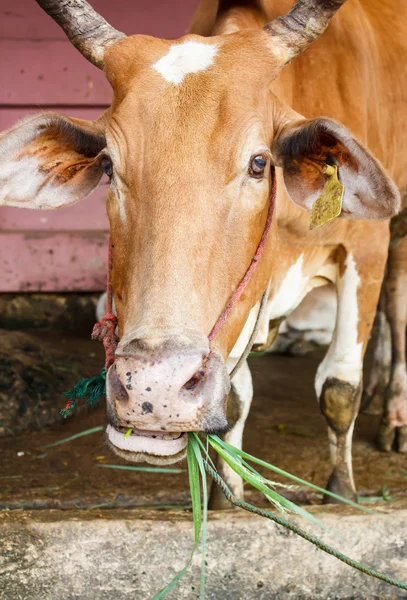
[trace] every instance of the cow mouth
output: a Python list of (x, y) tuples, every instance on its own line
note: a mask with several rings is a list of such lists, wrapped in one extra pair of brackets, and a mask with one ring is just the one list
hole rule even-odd
[(135, 429), (127, 437), (125, 428), (121, 428), (117, 429), (109, 424), (106, 430), (108, 439), (112, 448), (117, 454), (130, 461), (135, 462), (145, 462), (155, 464), (170, 464), (182, 459), (185, 455), (185, 451), (188, 441), (188, 436), (182, 432), (150, 431)]

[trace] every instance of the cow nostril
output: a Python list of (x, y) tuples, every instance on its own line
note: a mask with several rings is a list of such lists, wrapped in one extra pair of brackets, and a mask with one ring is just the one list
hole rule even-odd
[(117, 374), (115, 366), (113, 366), (109, 372), (109, 385), (111, 394), (120, 402), (126, 402), (129, 398), (128, 393), (119, 378)]
[(201, 369), (195, 373), (193, 377), (192, 377), (184, 384), (183, 389), (185, 389), (189, 391), (193, 391), (204, 378), (205, 377), (205, 373), (203, 369)]

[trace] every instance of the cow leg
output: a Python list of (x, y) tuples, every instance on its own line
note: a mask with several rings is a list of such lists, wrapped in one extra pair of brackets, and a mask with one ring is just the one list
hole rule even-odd
[[(246, 360), (233, 379), (228, 399), (228, 420), (231, 426), (230, 430), (222, 437), (225, 441), (241, 449), (244, 426), (248, 415), (253, 395), (252, 377)], [(215, 462), (217, 470), (220, 475), (237, 498), (243, 499), (244, 495), (242, 479), (217, 455)], [(232, 506), (225, 497), (219, 487), (213, 483), (209, 500), (209, 508), (215, 510), (231, 508)]]
[[(337, 285), (338, 307), (334, 334), (326, 356), (318, 368), (315, 383), (316, 392), (320, 403), (321, 412), (327, 421), (331, 462), (333, 468), (326, 489), (352, 499), (357, 499), (352, 469), (352, 435), (361, 397), (363, 357), (374, 319), (384, 268), (385, 259), (368, 262), (364, 259), (363, 268), (359, 267), (352, 254), (348, 254), (340, 264)], [(325, 497), (326, 502), (333, 501)], [(378, 273), (372, 273), (371, 268)]]
[(406, 343), (407, 305), (406, 301), (407, 295), (407, 239), (406, 237), (389, 253), (388, 268), (388, 273), (385, 286), (386, 298), (386, 311), (391, 330), (392, 348), (392, 358), (390, 382), (385, 395), (385, 403), (383, 416), (378, 437), (378, 443), (381, 450), (388, 452), (392, 450), (394, 441), (399, 452), (407, 452), (407, 384), (406, 361)]
[(369, 379), (363, 393), (362, 402), (362, 411), (364, 414), (375, 415), (382, 414), (384, 407), (386, 390), (390, 380), (392, 352), (391, 332), (384, 308), (384, 293), (382, 293), (378, 312), (376, 316), (377, 330), (377, 336), (375, 344), (372, 367), (369, 375)]

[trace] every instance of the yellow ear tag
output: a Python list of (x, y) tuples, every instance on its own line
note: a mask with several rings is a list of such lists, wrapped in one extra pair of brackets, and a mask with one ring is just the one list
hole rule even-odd
[(320, 195), (313, 205), (312, 209), (310, 225), (310, 230), (317, 228), (334, 219), (341, 214), (343, 197), (345, 188), (339, 181), (338, 176), (338, 166), (325, 165), (323, 171), (326, 177), (326, 182)]

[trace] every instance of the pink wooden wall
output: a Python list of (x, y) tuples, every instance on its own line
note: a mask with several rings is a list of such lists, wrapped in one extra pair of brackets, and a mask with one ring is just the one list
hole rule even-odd
[[(83, 58), (67, 41), (59, 27), (40, 9), (34, 0), (0, 0), (0, 132), (31, 112), (54, 110), (68, 115), (91, 119), (98, 117), (111, 100), (111, 90), (102, 73)], [(37, 291), (96, 291), (104, 288), (106, 273), (106, 245), (108, 225), (104, 204), (105, 184), (89, 198), (73, 207), (54, 211), (31, 211), (24, 209), (0, 208), (0, 292)], [(91, 4), (116, 28), (128, 34), (142, 33), (172, 39), (184, 34), (199, 0), (90, 0)]]

